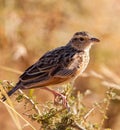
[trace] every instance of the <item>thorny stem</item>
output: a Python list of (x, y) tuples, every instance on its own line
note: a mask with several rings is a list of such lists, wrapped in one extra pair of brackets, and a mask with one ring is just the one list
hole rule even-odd
[(16, 110), (7, 104), (7, 103), (0, 101), (1, 102), (7, 107), (9, 108), (14, 112), (24, 121), (34, 130), (36, 130), (27, 120), (22, 117), (19, 113), (15, 111)]
[(76, 122), (75, 121), (73, 125), (72, 123), (72, 127), (77, 128), (79, 130), (87, 130), (81, 126)]
[(101, 129), (104, 124), (104, 122), (106, 118), (105, 119), (106, 115), (106, 114), (110, 104), (111, 97), (108, 97), (108, 93), (110, 93), (114, 90), (112, 89), (110, 87), (106, 93), (106, 96), (107, 100), (105, 110), (103, 116), (103, 118), (101, 122)]
[(94, 111), (96, 107), (94, 107), (88, 111), (89, 112), (85, 114), (84, 119), (86, 120), (90, 114)]
[(18, 91), (22, 94), (24, 98), (28, 100), (34, 107), (36, 112), (40, 115), (42, 115), (39, 109), (32, 99), (30, 98), (26, 95), (25, 94), (22, 90), (19, 89)]

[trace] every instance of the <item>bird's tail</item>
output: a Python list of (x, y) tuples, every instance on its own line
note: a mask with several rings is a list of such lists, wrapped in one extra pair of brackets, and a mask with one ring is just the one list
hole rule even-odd
[[(14, 88), (7, 93), (8, 96), (10, 96), (21, 87), (21, 82), (18, 82)], [(3, 103), (6, 99), (6, 97), (4, 95), (2, 98)]]

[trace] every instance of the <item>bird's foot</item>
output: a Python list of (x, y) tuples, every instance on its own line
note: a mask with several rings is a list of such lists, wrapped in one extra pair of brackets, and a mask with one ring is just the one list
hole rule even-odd
[(54, 103), (57, 104), (59, 104), (62, 100), (62, 103), (65, 109), (66, 108), (67, 108), (69, 112), (70, 108), (65, 95), (62, 94), (51, 89), (46, 87), (42, 88), (45, 89), (49, 91), (55, 96), (54, 99)]
[(66, 96), (60, 93), (56, 92), (54, 94), (55, 98), (54, 99), (54, 103), (57, 104), (61, 102), (62, 101), (63, 106), (69, 110), (69, 105), (67, 101)]

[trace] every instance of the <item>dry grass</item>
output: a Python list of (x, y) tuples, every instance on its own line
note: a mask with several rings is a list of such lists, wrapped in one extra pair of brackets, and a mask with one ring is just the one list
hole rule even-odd
[[(80, 104), (82, 103), (86, 106), (87, 110), (86, 116), (89, 115), (86, 122), (88, 123), (88, 119), (93, 125), (96, 122), (101, 122), (102, 118), (104, 121), (101, 125), (103, 128), (110, 128), (114, 130), (118, 130), (120, 127), (119, 120), (120, 122), (120, 116), (119, 112), (120, 106), (120, 89), (120, 73), (119, 69), (120, 63), (120, 54), (119, 56), (120, 41), (119, 37), (120, 31), (120, 19), (119, 15), (120, 9), (120, 2), (117, 0), (108, 0), (110, 1), (102, 0), (98, 1), (94, 0), (92, 2), (88, 0), (82, 0), (56, 1), (52, 0), (50, 1), (46, 0), (42, 1), (40, 0), (33, 1), (23, 0), (18, 1), (12, 0), (4, 0), (6, 1), (0, 0), (0, 60), (0, 81), (6, 80), (13, 84), (18, 78), (22, 71), (24, 71), (27, 67), (33, 63), (45, 52), (58, 46), (63, 45), (69, 41), (74, 32), (84, 30), (90, 32), (101, 39), (101, 43), (95, 46), (91, 51), (91, 60), (86, 72), (82, 77), (78, 77), (74, 85), (75, 90), (73, 92), (80, 91), (81, 98), (80, 99)], [(24, 101), (19, 103), (14, 100), (14, 96), (9, 98), (8, 99), (8, 103), (0, 103), (0, 116), (0, 129), (9, 130), (10, 128), (15, 130), (19, 129), (23, 129), (28, 130), (32, 129), (30, 125), (36, 129), (40, 129), (40, 124), (33, 122), (27, 117), (23, 114), (25, 110), (24, 105)], [(30, 106), (34, 106), (33, 102), (35, 99), (41, 103), (43, 108), (45, 102), (54, 99), (51, 95), (45, 91), (41, 90), (35, 90), (35, 92), (26, 92), (29, 98), (30, 93), (33, 93), (33, 99), (29, 102)], [(106, 98), (106, 92), (108, 92), (108, 88), (112, 88), (113, 95), (111, 95), (114, 100), (110, 100), (109, 106), (104, 108), (104, 104), (102, 109), (109, 119), (104, 120), (103, 114), (95, 110), (99, 107), (94, 105), (96, 101), (98, 104)], [(9, 109), (10, 117), (8, 113), (5, 108)], [(30, 124), (22, 120), (29, 120)], [(23, 116), (23, 119), (20, 119), (19, 114)], [(24, 129), (23, 126), (27, 126)], [(4, 93), (2, 88), (2, 93)], [(5, 106), (8, 104), (10, 106)], [(40, 106), (40, 111), (42, 109)], [(13, 122), (11, 119), (12, 116)], [(12, 112), (11, 107), (13, 110)]]
[[(18, 130), (22, 130), (28, 128), (35, 130), (37, 129), (32, 125), (33, 124), (28, 122), (29, 118), (33, 121), (37, 122), (40, 129), (51, 130), (94, 130), (101, 130), (104, 128), (104, 124), (108, 117), (107, 113), (109, 109), (110, 104), (112, 100), (118, 100), (117, 95), (114, 91), (116, 88), (116, 90), (119, 88), (114, 86), (120, 86), (114, 82), (116, 82), (116, 80), (112, 79), (113, 81), (109, 80), (111, 81), (106, 80), (106, 77), (109, 77), (109, 75), (105, 74), (105, 76), (94, 71), (89, 72), (91, 73), (85, 74), (83, 75), (84, 79), (86, 77), (93, 77), (99, 79), (102, 85), (108, 88), (105, 93), (105, 97), (104, 97), (101, 102), (100, 99), (98, 103), (96, 100), (90, 109), (86, 104), (85, 106), (84, 100), (86, 97), (90, 95), (90, 93), (86, 92), (83, 93), (77, 92), (77, 96), (75, 96), (73, 88), (71, 85), (65, 85), (62, 93), (66, 96), (70, 106), (70, 111), (67, 110), (62, 108), (62, 105), (56, 105), (52, 103), (54, 102), (49, 102), (43, 105), (41, 105), (31, 98), (35, 96), (36, 95), (31, 95), (31, 97), (28, 97), (25, 93), (20, 90), (17, 92), (19, 92), (16, 96), (16, 101), (19, 103), (23, 102), (22, 103), (23, 107), (24, 105), (24, 115), (28, 117), (28, 119), (27, 120), (16, 111), (10, 99), (7, 95), (4, 89), (7, 89), (13, 87), (13, 83), (8, 81), (1, 82), (0, 91), (1, 89), (1, 94), (5, 95), (7, 99), (7, 103), (1, 101), (5, 106), (13, 120), (13, 122), (16, 126)], [(93, 117), (93, 113), (97, 113), (96, 112), (101, 114), (101, 119), (98, 121), (91, 121), (91, 120), (94, 116)], [(109, 74), (114, 73), (109, 70), (109, 69), (105, 67), (104, 69), (106, 69), (108, 73)], [(23, 125), (20, 123), (19, 119), (23, 120), (25, 124)], [(26, 104), (31, 104), (29, 105), (28, 109)], [(12, 70), (10, 69), (6, 69), (10, 71)], [(16, 72), (18, 71), (14, 71), (12, 72)], [(108, 129), (109, 128), (105, 129), (108, 130)]]

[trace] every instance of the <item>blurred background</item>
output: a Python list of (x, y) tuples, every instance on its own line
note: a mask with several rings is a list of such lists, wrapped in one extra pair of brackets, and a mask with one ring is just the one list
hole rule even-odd
[[(0, 0), (0, 80), (6, 80), (10, 81), (17, 82), (19, 75), (16, 71), (23, 72), (26, 68), (32, 64), (43, 55), (46, 51), (50, 50), (59, 46), (65, 45), (71, 38), (75, 32), (82, 31), (87, 31), (101, 40), (101, 43), (93, 47), (91, 51), (91, 58), (90, 63), (85, 73), (86, 76), (80, 77), (75, 81), (74, 87), (82, 93), (84, 93), (88, 90), (91, 92), (84, 98), (84, 102), (89, 108), (92, 107), (93, 103), (103, 100), (106, 90), (109, 85), (104, 81), (109, 81), (111, 86), (115, 87), (115, 91), (119, 96), (119, 91), (116, 87), (116, 85), (119, 89), (120, 81), (120, 30), (120, 0), (102, 0), (98, 1), (94, 0), (71, 0), (67, 1), (63, 0), (23, 0)], [(111, 128), (114, 130), (119, 130), (120, 126), (120, 99), (118, 95), (118, 99), (113, 100), (110, 102), (109, 109), (107, 112), (108, 118), (104, 123), (104, 128)], [(12, 129), (17, 130), (10, 116), (4, 106), (0, 103), (0, 129), (4, 130), (8, 130)], [(53, 98), (51, 94), (43, 90), (37, 90), (36, 94), (39, 95), (40, 102), (44, 102), (48, 100)], [(91, 121), (98, 123), (101, 118), (101, 114), (98, 112), (93, 114)], [(22, 105), (16, 104), (16, 108), (19, 112), (22, 108)]]

